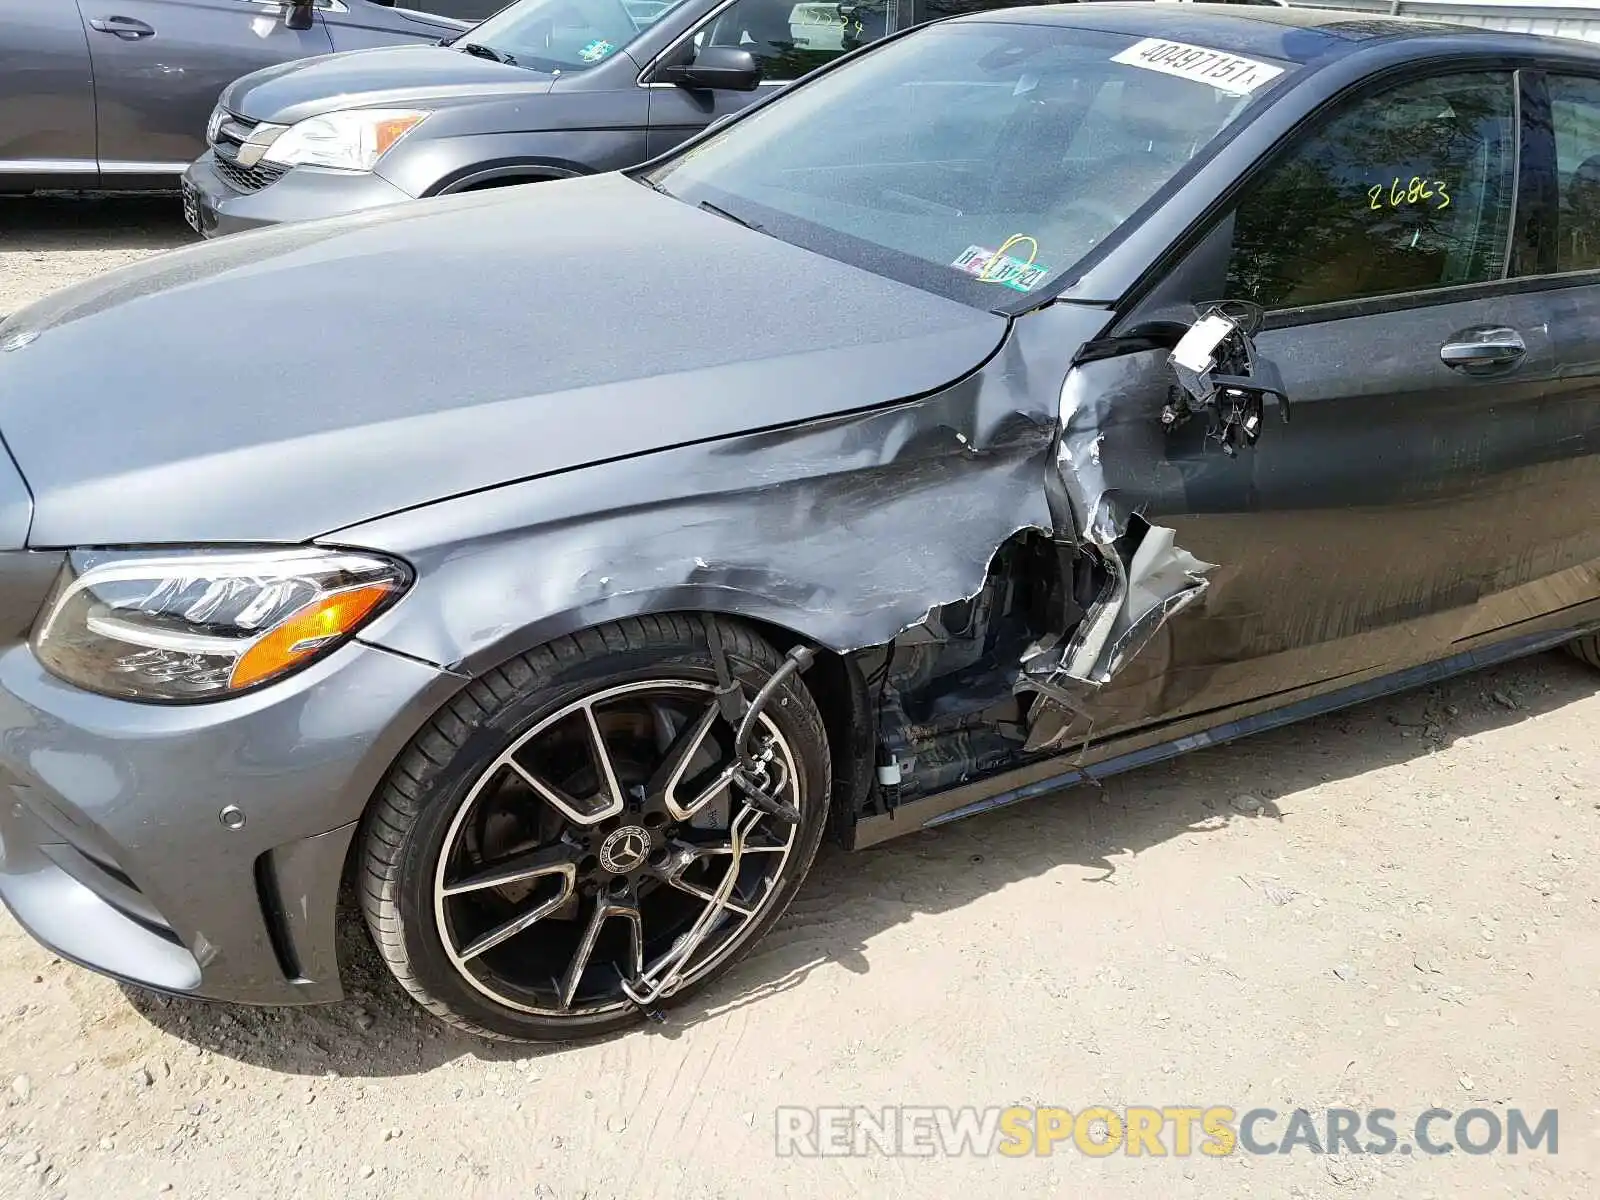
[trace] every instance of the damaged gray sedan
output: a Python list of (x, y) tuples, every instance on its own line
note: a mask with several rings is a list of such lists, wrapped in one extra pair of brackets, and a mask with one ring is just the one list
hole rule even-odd
[(31, 933), (73, 961), (169, 993), (273, 1005), (339, 998), (335, 897), (352, 880), (375, 944), (401, 984), (438, 1017), (491, 1037), (538, 1039), (598, 1034), (662, 1012), (723, 972), (782, 914), (826, 835), (856, 848), (1387, 692), (1567, 642), (1595, 662), (1600, 599), (1600, 58), (1577, 43), (1294, 10), (1110, 4), (984, 14), (885, 39), (639, 171), (405, 206), (178, 251), (59, 294), (0, 324), (0, 774), (0, 895)]

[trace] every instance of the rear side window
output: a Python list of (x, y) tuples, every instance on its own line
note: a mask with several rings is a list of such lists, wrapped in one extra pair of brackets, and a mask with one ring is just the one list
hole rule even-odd
[(874, 28), (871, 13), (854, 11), (856, 6), (800, 0), (739, 0), (716, 15), (694, 36), (697, 48), (707, 46), (744, 49), (754, 55), (765, 82), (791, 82), (848, 51), (885, 35), (881, 22)]
[(1442, 76), (1410, 83), (1359, 101), (1304, 137), (1253, 186), (1236, 212), (1228, 295), (1273, 309), (1306, 306), (1496, 280), (1504, 273), (1514, 190), (1515, 160), (1513, 80), (1507, 73)]
[(696, 48), (708, 45), (743, 49), (752, 53), (761, 69), (763, 82), (791, 82), (847, 52), (909, 26), (958, 15), (1048, 2), (1044, 0), (739, 0), (719, 13), (694, 35)]
[(1556, 269), (1561, 272), (1600, 269), (1600, 79), (1551, 76), (1548, 81), (1551, 103), (1551, 116), (1556, 145), (1559, 188), (1556, 247)]

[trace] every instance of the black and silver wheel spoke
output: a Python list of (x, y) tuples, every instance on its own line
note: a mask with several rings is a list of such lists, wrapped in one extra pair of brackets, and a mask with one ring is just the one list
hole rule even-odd
[[(692, 868), (720, 859), (730, 859), (723, 871), (737, 871), (730, 858), (736, 853), (733, 842), (727, 839), (711, 844), (702, 844), (677, 838), (670, 847), (671, 856), (659, 873), (669, 886), (710, 904), (717, 902), (715, 887), (685, 877)], [(731, 891), (721, 905), (728, 911), (746, 919), (754, 918), (755, 912), (751, 906), (759, 901), (743, 894), (736, 878)], [(748, 842), (738, 851), (742, 855), (768, 853), (787, 853), (788, 846), (752, 846)]]
[(593, 825), (619, 814), (626, 802), (611, 756), (594, 710), (594, 700), (577, 704), (574, 717), (581, 722), (587, 741), (587, 749), (592, 773), (591, 788), (584, 794), (575, 794), (555, 785), (518, 755), (528, 743), (521, 741), (508, 750), (496, 764), (508, 767), (531, 789), (570, 820), (582, 825)]
[[(709, 858), (720, 856), (731, 856), (735, 851), (730, 841), (723, 840), (709, 844), (689, 843), (690, 847), (698, 857)], [(778, 853), (787, 853), (790, 848), (789, 842), (775, 843), (761, 843), (751, 844), (747, 842), (739, 852), (743, 855)]]
[(722, 770), (708, 783), (686, 800), (679, 797), (678, 790), (683, 783), (691, 765), (704, 748), (720, 717), (718, 705), (712, 702), (694, 720), (685, 722), (665, 749), (662, 762), (646, 784), (646, 796), (659, 801), (673, 821), (687, 821), (728, 787), (732, 777), (731, 768)]
[(608, 816), (621, 809), (625, 801), (604, 736), (596, 718), (593, 703), (587, 703), (581, 707), (591, 739), (591, 750), (601, 774), (600, 788), (606, 798), (603, 816)]
[(577, 860), (571, 847), (564, 844), (531, 851), (502, 860), (471, 875), (443, 885), (443, 895), (453, 896), (488, 888), (502, 887), (506, 885), (554, 875), (566, 876), (570, 888), (576, 875)]
[(570, 1008), (583, 977), (588, 968), (603, 927), (611, 920), (620, 919), (627, 924), (631, 952), (628, 964), (627, 978), (634, 978), (643, 971), (643, 921), (631, 885), (598, 899), (592, 915), (560, 985), (562, 1008)]
[[(481, 934), (455, 954), (459, 962), (467, 962), (504, 943), (562, 907), (573, 895), (577, 866), (565, 846), (549, 850), (518, 857), (526, 861), (502, 864), (442, 890), (446, 897), (540, 879), (555, 879), (559, 885), (556, 893), (538, 902), (512, 918)], [(557, 858), (565, 860), (544, 865), (533, 865), (531, 860)]]
[[(502, 1004), (544, 1016), (592, 1015), (629, 1007), (642, 994), (654, 1001), (709, 971), (733, 951), (766, 910), (795, 844), (795, 829), (768, 820), (733, 789), (733, 730), (723, 718), (710, 683), (694, 680), (654, 680), (606, 688), (561, 707), (514, 740), (479, 777), (455, 815), (440, 857), (435, 890), (436, 923), (451, 959), (469, 984)], [(762, 733), (777, 758), (785, 801), (798, 806), (792, 752), (771, 718), (761, 717)]]

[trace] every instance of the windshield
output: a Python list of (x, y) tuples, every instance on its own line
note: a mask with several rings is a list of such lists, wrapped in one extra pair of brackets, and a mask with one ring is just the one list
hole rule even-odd
[(701, 204), (816, 252), (982, 307), (1001, 310), (1049, 289), (1207, 146), (1243, 108), (1293, 68), (1178, 43), (1048, 25), (960, 22), (916, 32), (791, 91), (649, 174), (645, 181), (692, 204)]
[(684, 0), (522, 0), (486, 19), (459, 37), (461, 47), (486, 48), (502, 59), (516, 65), (551, 72), (569, 72), (593, 67), (611, 57)]

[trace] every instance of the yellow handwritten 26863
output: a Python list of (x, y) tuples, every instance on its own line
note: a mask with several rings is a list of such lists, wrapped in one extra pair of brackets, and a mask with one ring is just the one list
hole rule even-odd
[(1396, 176), (1388, 186), (1381, 183), (1370, 188), (1368, 194), (1371, 210), (1381, 210), (1387, 202), (1387, 207), (1400, 207), (1407, 204), (1429, 203), (1440, 211), (1451, 205), (1447, 182), (1440, 180), (1430, 181), (1422, 177), (1414, 176), (1407, 182)]

